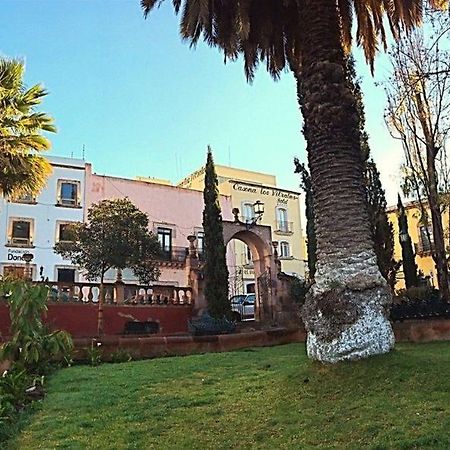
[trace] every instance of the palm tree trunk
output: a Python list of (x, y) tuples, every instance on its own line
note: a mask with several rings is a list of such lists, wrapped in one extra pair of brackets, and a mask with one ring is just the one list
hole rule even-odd
[(304, 132), (308, 145), (308, 156), (314, 195), (315, 226), (317, 238), (317, 265), (315, 281), (303, 309), (303, 317), (308, 334), (307, 349), (309, 357), (323, 361), (332, 362), (347, 359), (355, 359), (389, 351), (394, 346), (394, 336), (386, 314), (386, 306), (392, 301), (392, 294), (385, 280), (379, 271), (373, 247), (365, 199), (363, 175), (363, 161), (360, 144), (356, 103), (349, 86), (344, 55), (341, 45), (339, 24), (335, 0), (307, 0), (303, 11), (304, 25), (301, 39), (303, 60), (294, 69), (297, 85), (299, 102), (304, 119)]

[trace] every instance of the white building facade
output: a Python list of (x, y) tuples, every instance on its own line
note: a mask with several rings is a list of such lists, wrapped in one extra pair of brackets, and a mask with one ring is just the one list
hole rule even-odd
[[(28, 196), (18, 199), (0, 198), (0, 274), (4, 275), (11, 274), (22, 277), (26, 275), (31, 276), (33, 280), (45, 279), (64, 282), (78, 281), (80, 276), (78, 270), (69, 261), (65, 260), (54, 252), (54, 247), (57, 242), (64, 241), (67, 235), (66, 225), (76, 222), (82, 222), (84, 218), (86, 166), (84, 160), (58, 157), (48, 157), (54, 171), (49, 178), (46, 187), (34, 198)], [(22, 256), (32, 257), (28, 266)]]

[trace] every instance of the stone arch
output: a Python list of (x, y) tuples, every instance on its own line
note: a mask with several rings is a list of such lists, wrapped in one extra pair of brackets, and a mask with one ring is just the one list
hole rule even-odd
[(278, 309), (276, 291), (277, 285), (277, 270), (272, 239), (271, 227), (262, 225), (251, 225), (236, 221), (235, 222), (223, 221), (224, 242), (226, 246), (232, 239), (236, 239), (245, 243), (249, 248), (251, 252), (254, 265), (255, 277), (257, 281), (255, 286), (258, 300), (257, 302), (255, 315), (258, 320), (266, 322), (274, 320), (276, 313)]

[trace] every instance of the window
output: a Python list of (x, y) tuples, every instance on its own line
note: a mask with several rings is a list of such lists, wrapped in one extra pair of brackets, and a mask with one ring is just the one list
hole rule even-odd
[(433, 232), (432, 227), (433, 226), (430, 225), (426, 226), (420, 226), (419, 232), (420, 232), (420, 245), (422, 252), (431, 252), (433, 245), (434, 245), (433, 240)]
[[(18, 278), (22, 279), (26, 278), (26, 266), (20, 265), (12, 265), (8, 266), (3, 267), (3, 274), (6, 278), (6, 276), (13, 278)], [(29, 269), (30, 274), (32, 279), (33, 279), (33, 267), (30, 266)]]
[(71, 227), (72, 223), (68, 222), (64, 223), (57, 223), (57, 237), (56, 241), (59, 242), (73, 242), (73, 235), (71, 229)]
[(197, 250), (199, 254), (203, 254), (204, 250), (204, 233), (203, 231), (199, 231), (198, 233), (197, 231)]
[(283, 241), (283, 242), (280, 243), (280, 258), (288, 258), (291, 256), (290, 253), (290, 247), (288, 242)]
[(246, 222), (251, 222), (254, 218), (255, 217), (253, 204), (248, 202), (246, 202), (242, 204), (242, 212), (243, 220)]
[(283, 232), (288, 232), (289, 230), (288, 217), (287, 210), (284, 208), (277, 208), (276, 210), (277, 224), (277, 230)]
[(72, 181), (58, 180), (58, 204), (64, 206), (72, 207), (76, 207), (80, 205), (79, 197), (80, 191), (80, 184), (76, 181)]
[(158, 227), (157, 230), (158, 240), (160, 244), (162, 251), (164, 260), (165, 259), (169, 259), (171, 258), (172, 246), (172, 229), (168, 228)]
[(75, 269), (59, 268), (57, 270), (57, 281), (59, 282), (70, 283), (74, 283), (75, 281)]
[(33, 195), (29, 194), (25, 194), (19, 197), (15, 197), (11, 198), (11, 201), (17, 203), (31, 204), (35, 204), (36, 202), (36, 197)]
[(18, 219), (10, 219), (9, 236), (9, 244), (17, 246), (32, 246), (32, 237), (33, 219)]

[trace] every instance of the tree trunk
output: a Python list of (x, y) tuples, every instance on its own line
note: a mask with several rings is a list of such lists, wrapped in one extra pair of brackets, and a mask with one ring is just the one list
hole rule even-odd
[[(437, 186), (435, 163), (435, 159), (430, 155), (429, 161), (427, 163), (427, 167), (430, 185), (429, 188), (429, 204), (431, 213), (433, 232), (434, 249), (432, 249), (438, 277), (438, 283), (442, 300), (448, 303), (449, 301), (449, 280), (444, 239), (444, 235), (441, 212), (439, 205), (439, 196)], [(427, 149), (427, 156), (430, 152)]]
[[(444, 234), (440, 206), (435, 162), (438, 150), (436, 146), (427, 120), (429, 116), (426, 106), (422, 100), (422, 96), (420, 92), (416, 89), (415, 96), (419, 119), (424, 135), (426, 143), (427, 164), (426, 169), (428, 180), (427, 198), (430, 209), (432, 222), (434, 250), (432, 247), (432, 253), (436, 268), (438, 279), (438, 283), (442, 300), (449, 303), (449, 279), (446, 255), (444, 239)], [(425, 87), (422, 83), (422, 91)], [(427, 95), (424, 91), (423, 95)]]
[(100, 286), (99, 288), (98, 309), (98, 321), (97, 325), (98, 329), (98, 336), (102, 336), (104, 332), (103, 325), (103, 315), (104, 293), (104, 273), (102, 273), (101, 278)]
[(304, 133), (308, 143), (308, 156), (314, 196), (315, 226), (317, 238), (317, 261), (315, 283), (309, 293), (303, 311), (303, 317), (308, 334), (307, 349), (309, 357), (328, 362), (361, 358), (376, 354), (388, 352), (394, 346), (394, 336), (386, 312), (386, 307), (392, 300), (390, 289), (379, 271), (373, 247), (365, 199), (363, 165), (360, 144), (356, 103), (348, 82), (344, 55), (340, 41), (340, 30), (335, 0), (306, 0), (303, 12), (304, 25), (300, 42), (304, 45), (301, 64), (293, 68), (297, 81), (298, 97), (304, 120)]

